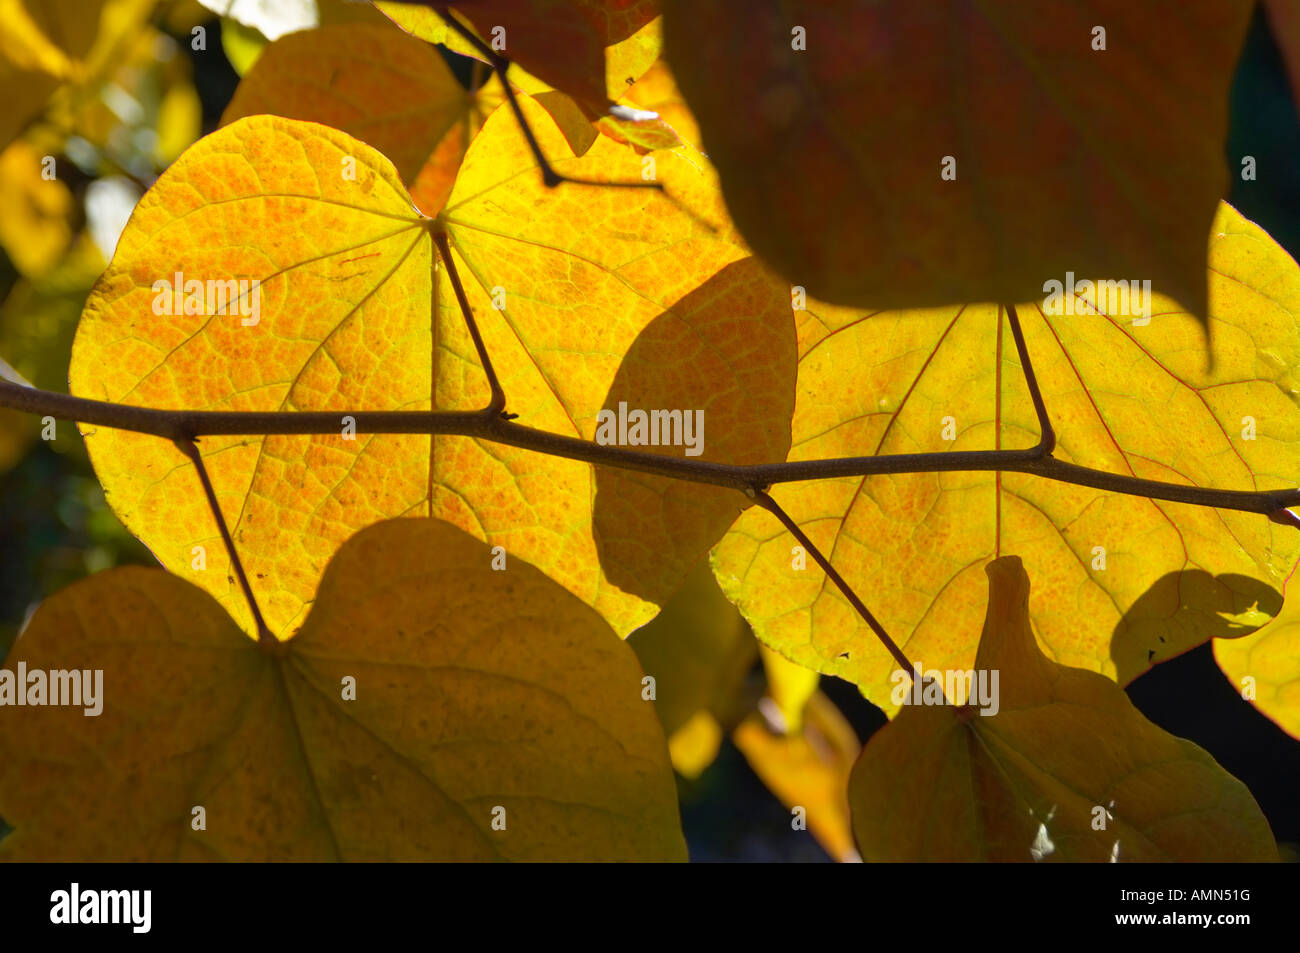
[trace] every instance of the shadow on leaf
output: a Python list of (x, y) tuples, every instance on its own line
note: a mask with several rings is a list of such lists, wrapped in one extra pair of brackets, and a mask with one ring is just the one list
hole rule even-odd
[(1116, 667), (1119, 684), (1125, 685), (1155, 664), (1190, 650), (1212, 638), (1237, 638), (1252, 633), (1275, 616), (1282, 606), (1282, 594), (1275, 589), (1250, 577), (1237, 574), (1213, 575), (1200, 569), (1165, 574), (1139, 597), (1114, 630), (1111, 641), (1111, 657)]
[[(724, 268), (647, 325), (624, 357), (602, 407), (610, 412), (612, 424), (597, 430), (597, 440), (661, 455), (716, 463), (747, 464), (784, 461), (790, 448), (796, 369), (796, 341), (788, 288), (749, 257)], [(736, 490), (688, 483), (652, 475), (597, 467), (593, 522), (600, 562), (608, 578), (624, 590), (661, 605), (690, 568), (725, 532), (748, 503)], [(636, 411), (646, 414), (644, 444), (637, 443)], [(651, 418), (651, 411), (669, 412)]]

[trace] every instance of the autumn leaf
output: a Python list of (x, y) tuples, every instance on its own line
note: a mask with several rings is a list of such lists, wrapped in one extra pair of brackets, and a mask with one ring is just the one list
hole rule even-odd
[(986, 565), (990, 596), (974, 672), (997, 673), (995, 714), (987, 715), (978, 707), (911, 704), (869, 740), (853, 770), (849, 788), (855, 837), (866, 861), (1277, 861), (1277, 851), (1268, 824), (1247, 788), (1194, 743), (1172, 736), (1145, 719), (1116, 684), (1097, 674), (1057, 664), (1041, 653), (1029, 624), (1030, 581), (1018, 556), (1004, 556)]
[(804, 711), (809, 702), (817, 692), (821, 676), (815, 671), (793, 663), (768, 647), (760, 644), (759, 648), (767, 683), (765, 714), (770, 722), (777, 724), (783, 733), (798, 733), (803, 725)]
[[(367, 145), (328, 127), (270, 116), (246, 117), (201, 140), (168, 170), (140, 203), (82, 316), (69, 378), (74, 394), (154, 407), (340, 412), (338, 435), (205, 437), (199, 446), (267, 624), (282, 639), (301, 625), (326, 561), (355, 529), (389, 516), (439, 516), (533, 564), (593, 606), (623, 635), (647, 621), (748, 502), (734, 491), (655, 478), (456, 437), (348, 435), (343, 417), (350, 410), (478, 410), (489, 402), (487, 382), (434, 245), (434, 231), (445, 230), (471, 305), (519, 423), (592, 440), (601, 410), (664, 408), (709, 421), (692, 446), (664, 445), (646, 451), (724, 462), (756, 464), (785, 456), (792, 405), (795, 344), (788, 291), (699, 218), (718, 207), (712, 179), (697, 153), (654, 153), (668, 196), (649, 189), (546, 188), (512, 115), (498, 109), (471, 146), (448, 204), (435, 221), (418, 215), (392, 164)], [(255, 630), (191, 465), (169, 441), (100, 428), (87, 435), (88, 450), (112, 508), (167, 566), (214, 595), (247, 632)], [(602, 181), (639, 177), (643, 159), (605, 137), (576, 159), (544, 112), (525, 101), (525, 112), (557, 171)], [(247, 294), (222, 314), (155, 314), (174, 297), (154, 286), (155, 283), (244, 281)]]
[[(698, 125), (677, 88), (667, 63), (660, 58), (627, 90), (621, 102), (638, 110), (655, 113), (659, 118), (653, 123), (646, 124), (654, 136), (662, 135), (664, 129), (679, 141), (687, 142), (697, 149), (702, 148)], [(598, 123), (607, 134), (629, 134), (628, 124), (615, 122), (612, 118), (605, 118)]]
[(1234, 638), (1216, 638), (1213, 643), (1214, 656), (1220, 668), (1235, 690), (1292, 737), (1300, 739), (1300, 603), (1287, 601), (1275, 619), (1255, 633)]
[(391, 160), (423, 212), (435, 215), (444, 204), (468, 144), (502, 96), (468, 91), (456, 81), (442, 57), (431, 47), (386, 22), (379, 24), (342, 24), (288, 34), (269, 45), (237, 88), (221, 119), (224, 126), (242, 117), (262, 113), (312, 121), (335, 127), (371, 145)]
[(1229, 184), (1223, 156), (1230, 80), (1253, 6), (1246, 0), (1087, 0), (1029, 14), (1022, 0), (951, 0), (941, 3), (800, 0), (779, 4), (732, 0), (664, 0), (665, 55), (701, 126), (706, 150), (718, 167), (729, 210), (751, 247), (788, 279), (824, 301), (874, 309), (1031, 300), (1068, 271), (1091, 280), (1142, 278), (1200, 318), (1206, 314), (1205, 241), (1216, 206)]
[(91, 85), (114, 66), (121, 50), (145, 21), (156, 0), (0, 0), (0, 99), (6, 106), (0, 113), (0, 149), (7, 145), (33, 117), (39, 114), (47, 99), (64, 83)]
[[(774, 486), (770, 494), (827, 556), (914, 662), (939, 668), (968, 669), (975, 657), (984, 564), (1006, 552), (1018, 552), (1043, 593), (1031, 616), (1046, 650), (1058, 663), (1100, 672), (1124, 684), (1156, 663), (1218, 636), (1245, 633), (1278, 611), (1284, 582), (1300, 554), (1300, 533), (1255, 514), (1152, 500), (1010, 472), (953, 472), (844, 478)], [(1295, 368), (1300, 366), (1300, 269), (1263, 231), (1224, 205), (1209, 250), (1214, 369), (1205, 369), (1200, 323), (1157, 295), (1149, 318), (1096, 315), (1097, 296), (1073, 299), (1078, 314), (1048, 315), (1042, 302), (1019, 308), (1029, 353), (1057, 436), (1056, 458), (1100, 470), (1187, 485), (1245, 490), (1295, 487), (1300, 473), (1300, 411)], [(869, 313), (810, 304), (799, 316), (801, 355), (790, 459), (1032, 447), (1039, 429), (1005, 317), (995, 306), (975, 305), (925, 311)], [(763, 642), (801, 665), (851, 680), (879, 707), (893, 714), (889, 678), (896, 664), (863, 621), (811, 561), (792, 557), (793, 541), (773, 516), (756, 508), (746, 513), (713, 552), (714, 572)], [(1228, 626), (1254, 606), (1249, 626)]]
[(19, 272), (28, 277), (38, 277), (55, 265), (72, 240), (71, 220), (73, 197), (67, 186), (56, 178), (46, 177), (43, 159), (25, 140), (16, 140), (0, 153), (0, 245)]
[[(20, 381), (48, 390), (66, 391), (67, 360), (85, 297), (106, 263), (88, 234), (82, 233), (54, 267), (38, 277), (18, 280), (0, 305), (0, 377), (7, 377), (6, 368), (11, 368)], [(31, 415), (0, 408), (0, 474), (10, 469), (42, 431), (50, 432), (46, 421)], [(82, 443), (74, 437), (71, 424), (55, 424), (53, 433), (70, 439), (54, 441), (55, 449), (82, 455)]]
[[(81, 707), (5, 708), (5, 720), (22, 717), (22, 730), (0, 731), (0, 812), (15, 829), (0, 847), (6, 860), (685, 860), (686, 855), (663, 734), (642, 690), (636, 657), (593, 611), (522, 561), (493, 572), (490, 548), (439, 520), (399, 520), (372, 526), (349, 541), (333, 558), (306, 626), (276, 655), (250, 642), (209, 596), (174, 575), (133, 567), (98, 573), (45, 601), (15, 644), (3, 671), (102, 670), (98, 713), (88, 718)], [(203, 807), (207, 829), (194, 829), (194, 807)]]
[[(452, 12), (486, 44), (512, 61), (509, 77), (512, 85), (535, 96), (554, 88), (572, 99), (590, 120), (604, 114), (610, 101), (619, 98), (657, 59), (661, 44), (657, 0), (620, 0), (614, 4), (603, 0), (469, 0), (454, 5)], [(401, 27), (419, 38), (486, 62), (484, 54), (452, 28), (427, 3), (382, 1), (375, 5)]]
[(831, 700), (815, 690), (802, 707), (799, 725), (783, 732), (777, 729), (759, 713), (752, 713), (736, 727), (731, 738), (759, 778), (789, 810), (802, 809), (807, 828), (831, 857), (844, 863), (861, 860), (854, 846), (847, 791), (848, 778), (862, 747), (853, 729)]
[(682, 585), (654, 619), (627, 637), (647, 675), (654, 679), (654, 705), (669, 741), (670, 755), (676, 772), (688, 778), (698, 777), (714, 760), (723, 736), (722, 723), (729, 722), (744, 705), (743, 682), (756, 657), (756, 645), (741, 615), (721, 593), (706, 561), (701, 560), (687, 575)]

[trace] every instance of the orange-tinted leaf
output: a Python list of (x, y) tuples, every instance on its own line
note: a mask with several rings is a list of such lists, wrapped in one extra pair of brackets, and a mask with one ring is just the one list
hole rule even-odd
[(624, 101), (636, 107), (657, 113), (664, 124), (670, 127), (679, 138), (698, 149), (702, 147), (698, 124), (680, 94), (667, 63), (661, 59), (655, 62), (636, 83), (628, 88)]
[[(793, 283), (832, 303), (873, 308), (925, 307), (964, 302), (1033, 300), (1049, 279), (1064, 280), (1067, 270), (1091, 280), (1145, 278), (1200, 319), (1206, 315), (1205, 246), (1211, 220), (1228, 183), (1223, 153), (1230, 81), (1253, 5), (1246, 0), (1093, 0), (1036, 7), (1021, 0), (884, 1), (798, 0), (780, 5), (739, 0), (665, 0), (665, 54), (703, 130), (705, 149), (719, 168), (729, 210), (750, 245)], [(1094, 27), (1104, 24), (1105, 50), (1095, 49)]]
[(799, 727), (785, 734), (778, 733), (757, 713), (751, 714), (733, 732), (733, 741), (766, 786), (788, 809), (802, 808), (807, 827), (831, 857), (844, 862), (860, 860), (852, 836), (847, 789), (850, 772), (861, 750), (856, 734), (832, 702), (820, 692), (814, 692), (806, 701), (803, 720)]
[[(444, 227), (486, 344), (520, 423), (593, 440), (600, 410), (675, 409), (705, 415), (701, 460), (742, 463), (779, 459), (788, 449), (795, 343), (787, 290), (683, 208), (716, 210), (712, 180), (697, 154), (655, 153), (659, 175), (672, 197), (644, 189), (546, 188), (512, 114), (498, 109), (471, 146), (452, 195), (436, 223), (417, 214), (391, 163), (365, 144), (329, 127), (270, 116), (248, 116), (200, 141), (163, 175), (141, 202), (82, 317), (69, 376), (74, 393), (149, 406), (339, 412), (338, 435), (203, 438), (200, 447), (268, 624), (283, 639), (301, 625), (327, 559), (353, 531), (383, 517), (438, 515), (536, 565), (596, 608), (624, 635), (649, 619), (748, 501), (739, 492), (593, 469), (587, 464), (457, 437), (346, 435), (343, 415), (357, 409), (477, 409), (488, 403), (488, 387), (430, 233)], [(168, 441), (99, 428), (86, 441), (111, 506), (169, 567), (213, 594), (250, 633), (254, 629), (192, 469)], [(184, 281), (259, 280), (260, 314), (155, 314), (155, 304), (173, 300), (153, 287), (179, 273)], [(527, 100), (525, 110), (558, 171), (599, 180), (635, 180), (644, 166), (635, 152), (602, 137), (583, 158), (573, 158), (546, 114)], [(680, 442), (646, 450), (680, 456), (692, 448)], [(195, 546), (205, 547), (207, 570), (194, 571)]]
[(1041, 653), (1029, 624), (1029, 581), (1018, 557), (1006, 556), (988, 564), (988, 607), (975, 670), (999, 675), (992, 687), (997, 709), (911, 704), (869, 740), (852, 772), (849, 788), (855, 837), (866, 861), (1276, 861), (1278, 853), (1267, 822), (1248, 789), (1195, 744), (1172, 736), (1145, 719), (1116, 684), (1098, 674), (1056, 664)]
[[(103, 572), (62, 591), (39, 608), (0, 671), (14, 679), (20, 670), (100, 670), (99, 713), (87, 718), (82, 707), (0, 707), (0, 813), (15, 829), (0, 845), (0, 856), (10, 860), (685, 860), (686, 856), (664, 738), (651, 706), (640, 698), (641, 673), (633, 653), (593, 611), (522, 561), (493, 572), (490, 548), (438, 520), (401, 520), (371, 527), (348, 542), (332, 560), (307, 624), (278, 658), (257, 648), (208, 595), (173, 575), (134, 567)], [(194, 829), (195, 807), (203, 807), (206, 829)]]
[(270, 44), (237, 88), (221, 119), (223, 126), (245, 116), (264, 113), (314, 121), (338, 128), (367, 143), (392, 160), (404, 182), (409, 184), (421, 210), (434, 215), (444, 203), (471, 137), (483, 125), (485, 103), (458, 83), (440, 55), (431, 47), (386, 22), (379, 24), (344, 24), (291, 33)]

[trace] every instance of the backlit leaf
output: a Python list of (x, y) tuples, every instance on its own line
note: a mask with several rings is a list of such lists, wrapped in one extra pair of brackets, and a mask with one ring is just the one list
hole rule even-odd
[[(510, 80), (522, 90), (534, 95), (553, 88), (573, 98), (592, 119), (604, 113), (609, 100), (618, 100), (658, 57), (661, 43), (657, 0), (466, 0), (452, 7), (484, 43), (511, 59)], [(429, 3), (384, 2), (375, 5), (404, 29), (429, 42), (441, 43), (458, 52), (484, 60), (483, 54), (446, 25)]]
[[(665, 0), (665, 55), (703, 130), (705, 150), (718, 166), (729, 210), (750, 245), (792, 282), (828, 302), (872, 308), (926, 307), (967, 302), (1033, 300), (1045, 281), (1073, 272), (1090, 280), (1142, 278), (1202, 319), (1206, 312), (1205, 243), (1216, 205), (1229, 184), (1223, 155), (1230, 81), (1253, 6), (1248, 0), (1105, 0), (1037, 5), (1021, 0), (881, 0), (794, 0), (780, 4), (747, 0)], [(1096, 49), (1094, 27), (1104, 24), (1105, 49)], [(956, 177), (942, 178), (947, 158)]]
[(851, 726), (831, 701), (818, 691), (807, 698), (798, 727), (786, 733), (777, 732), (757, 713), (751, 714), (733, 731), (733, 741), (760, 779), (787, 808), (803, 807), (807, 828), (832, 858), (844, 862), (860, 861), (852, 836), (847, 788), (850, 772), (861, 750), (859, 741)]
[[(469, 142), (485, 119), (484, 104), (457, 82), (441, 56), (433, 48), (388, 23), (378, 24), (344, 24), (292, 33), (270, 44), (237, 88), (221, 119), (223, 126), (245, 116), (263, 113), (314, 121), (337, 128), (372, 146), (391, 160), (423, 211), (433, 215), (442, 207)], [(436, 153), (439, 168), (423, 171)], [(441, 189), (427, 185), (437, 171)], [(420, 189), (415, 185), (422, 174), (427, 178)], [(489, 97), (491, 107), (500, 99)]]
[[(1300, 554), (1300, 534), (1259, 515), (1151, 500), (1008, 472), (954, 472), (836, 479), (774, 486), (771, 494), (828, 557), (914, 662), (936, 668), (968, 669), (975, 656), (986, 562), (1008, 551), (1020, 554), (1042, 593), (1031, 618), (1046, 650), (1058, 663), (1097, 671), (1125, 684), (1153, 664), (1218, 636), (1243, 634), (1278, 612), (1284, 582)], [(1295, 487), (1300, 476), (1300, 412), (1296, 371), (1300, 361), (1300, 268), (1261, 230), (1225, 205), (1216, 220), (1209, 255), (1215, 366), (1207, 371), (1200, 325), (1167, 299), (1155, 295), (1150, 318), (1098, 315), (1080, 298), (1076, 315), (1045, 316), (1040, 303), (1018, 308), (1031, 357), (1056, 434), (1058, 459), (1111, 472), (1183, 484), (1245, 491)], [(801, 354), (791, 459), (1034, 446), (1039, 431), (1006, 318), (992, 305), (871, 314), (810, 304), (799, 316)], [(756, 508), (743, 516), (713, 554), (719, 581), (765, 643), (799, 664), (854, 681), (873, 702), (892, 714), (889, 680), (895, 661), (810, 558), (804, 570), (792, 568), (792, 539), (769, 513)], [(1258, 611), (1247, 626), (1243, 614), (1254, 605)]]
[(796, 664), (761, 643), (760, 650), (767, 682), (766, 700), (771, 704), (766, 713), (770, 722), (776, 722), (783, 733), (797, 733), (802, 729), (804, 710), (810, 700), (817, 692), (821, 676), (815, 671)]
[(719, 590), (706, 561), (701, 560), (687, 575), (682, 585), (654, 619), (627, 637), (647, 675), (654, 677), (655, 707), (669, 741), (674, 768), (685, 777), (696, 777), (714, 760), (722, 735), (719, 719), (731, 720), (737, 708), (748, 707), (741, 698), (744, 679), (755, 659), (756, 645), (741, 615)]
[[(471, 410), (487, 405), (488, 386), (433, 243), (432, 229), (445, 228), (486, 344), (520, 423), (591, 440), (602, 408), (678, 409), (707, 420), (698, 459), (742, 463), (780, 459), (788, 446), (796, 347), (787, 289), (684, 208), (717, 211), (712, 179), (697, 153), (656, 152), (658, 174), (672, 198), (644, 189), (545, 188), (512, 115), (498, 109), (471, 146), (448, 204), (436, 221), (418, 215), (391, 164), (366, 144), (328, 127), (270, 116), (246, 117), (200, 141), (164, 174), (141, 202), (83, 314), (69, 375), (74, 394), (149, 406), (244, 410), (338, 410), (338, 435), (203, 438), (200, 448), (269, 627), (283, 639), (301, 625), (326, 561), (353, 530), (388, 516), (439, 516), (533, 564), (599, 610), (621, 635), (646, 622), (748, 502), (736, 491), (674, 482), (455, 437), (344, 435), (343, 413), (357, 409), (430, 409)], [(250, 617), (189, 463), (169, 441), (100, 428), (87, 436), (88, 449), (114, 512), (172, 569), (211, 593), (251, 633)], [(636, 180), (641, 157), (603, 136), (583, 158), (567, 158), (563, 138), (542, 110), (527, 102), (526, 113), (558, 171), (599, 180)], [(155, 314), (170, 298), (154, 284), (259, 279), (260, 314)], [(207, 572), (190, 570), (195, 545), (208, 549)], [(644, 449), (681, 457), (690, 449), (679, 443)]]
[(1289, 600), (1274, 620), (1257, 632), (1236, 638), (1216, 638), (1213, 644), (1216, 661), (1234, 689), (1291, 736), (1300, 739), (1300, 603)]
[(1039, 649), (1030, 626), (1028, 578), (1018, 557), (1006, 556), (987, 564), (988, 607), (975, 670), (998, 673), (996, 714), (986, 715), (977, 707), (911, 704), (869, 740), (852, 772), (849, 788), (855, 837), (866, 861), (1276, 861), (1277, 851), (1268, 824), (1248, 789), (1194, 743), (1172, 736), (1147, 720), (1109, 678), (1052, 662)]
[[(0, 707), (0, 812), (15, 829), (0, 846), (6, 860), (685, 860), (686, 856), (664, 738), (651, 706), (640, 698), (641, 672), (632, 653), (593, 611), (520, 560), (504, 572), (492, 571), (489, 547), (438, 520), (401, 520), (370, 527), (344, 545), (329, 567), (310, 618), (279, 658), (256, 647), (208, 595), (173, 575), (134, 567), (107, 571), (76, 584), (44, 603), (13, 647), (4, 670), (101, 669), (101, 713), (87, 718), (80, 707)], [(191, 827), (195, 805), (206, 810), (206, 831)], [(492, 827), (496, 807), (504, 808), (505, 830)], [(354, 679), (354, 698), (345, 698), (347, 678)]]

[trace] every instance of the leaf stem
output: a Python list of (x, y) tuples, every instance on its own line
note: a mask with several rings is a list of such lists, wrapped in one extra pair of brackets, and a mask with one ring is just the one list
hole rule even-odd
[(648, 188), (664, 192), (663, 185), (657, 182), (635, 181), (600, 181), (576, 178), (557, 173), (543, 154), (535, 135), (525, 117), (515, 92), (506, 75), (511, 61), (490, 47), (450, 13), (446, 4), (438, 4), (433, 7), (447, 25), (474, 47), (488, 62), (501, 81), (507, 101), (540, 168), (544, 184), (551, 189), (563, 183), (592, 186), (636, 188)]
[(754, 498), (758, 505), (772, 513), (814, 559), (872, 630), (893, 657), (899, 666), (911, 676), (916, 672), (915, 667), (841, 575), (797, 524), (766, 491), (755, 491)]
[(1015, 306), (1007, 303), (1006, 307), (1010, 326), (1019, 356), (1029, 392), (1040, 426), (1040, 440), (1034, 449), (1041, 452), (1042, 457), (1048, 457), (1055, 449), (1056, 437), (1032, 365)]
[(274, 651), (282, 646), (271, 632), (262, 615), (218, 502), (214, 489), (197, 445), (197, 438), (176, 438), (173, 443), (193, 462), (200, 479), (211, 511), (217, 524), (228, 554), (256, 624), (259, 644), (265, 649)]
[(491, 395), (490, 400), (485, 412), (499, 413), (505, 408), (506, 398), (481, 335), (452, 257), (451, 251), (445, 231), (435, 230), (432, 234), (440, 255), (445, 265), (458, 302), (489, 384)]

